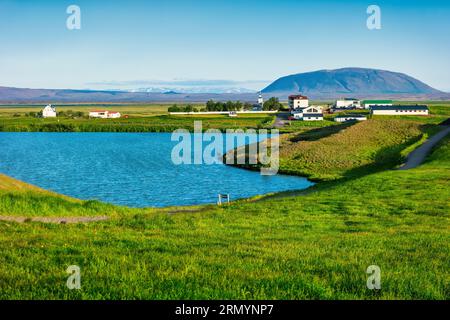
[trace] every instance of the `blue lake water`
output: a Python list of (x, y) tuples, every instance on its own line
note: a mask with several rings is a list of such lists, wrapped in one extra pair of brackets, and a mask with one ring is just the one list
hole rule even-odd
[(171, 159), (172, 148), (179, 142), (171, 141), (171, 133), (7, 133), (1, 132), (0, 137), (0, 172), (15, 178), (55, 192), (82, 199), (96, 199), (115, 204), (136, 207), (157, 207), (177, 205), (190, 205), (216, 202), (218, 193), (230, 194), (231, 200), (272, 192), (309, 188), (313, 184), (304, 178), (283, 175), (263, 176), (259, 173), (226, 166), (222, 164), (206, 165), (174, 165)]

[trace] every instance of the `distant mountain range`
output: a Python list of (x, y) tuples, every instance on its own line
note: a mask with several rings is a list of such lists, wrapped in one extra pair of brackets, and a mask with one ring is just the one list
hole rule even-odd
[(396, 96), (407, 96), (409, 95), (413, 97), (423, 95), (438, 96), (444, 93), (431, 87), (424, 83), (406, 74), (382, 70), (362, 68), (344, 68), (333, 70), (322, 70), (311, 72), (295, 74), (279, 78), (261, 91), (268, 94), (284, 95), (294, 93), (301, 93), (315, 98), (326, 97), (353, 96), (374, 96), (378, 95), (383, 96), (389, 95)]
[[(370, 98), (389, 98), (401, 100), (425, 100), (429, 99), (442, 100), (450, 100), (450, 94), (435, 89), (420, 81), (405, 74), (382, 70), (359, 68), (345, 68), (334, 70), (323, 70), (296, 74), (280, 78), (262, 90), (263, 95), (266, 99), (272, 96), (278, 97), (284, 102), (289, 94), (301, 93), (313, 99), (331, 100), (341, 97)], [(115, 90), (110, 91), (90, 90), (43, 89), (28, 89), (22, 88), (0, 87), (0, 103), (83, 103), (92, 102), (96, 103), (105, 102), (126, 103), (141, 102), (178, 102), (183, 103), (204, 102), (210, 99), (219, 100), (237, 100), (255, 102), (257, 98), (256, 93), (240, 91), (219, 92), (215, 93), (210, 91), (181, 93), (176, 90), (166, 88), (164, 92), (154, 92), (157, 90), (150, 88), (143, 88), (132, 91), (134, 92)]]
[(45, 104), (50, 103), (54, 104), (61, 103), (131, 103), (158, 102), (175, 102), (184, 103), (205, 102), (211, 99), (223, 101), (229, 100), (252, 101), (256, 101), (257, 97), (257, 93), (179, 93), (175, 91), (167, 91), (162, 93), (156, 92), (134, 92), (120, 91), (78, 90), (56, 89), (30, 89), (22, 88), (0, 87), (0, 103), (5, 104), (9, 104), (13, 103), (20, 104), (27, 104), (34, 103)]

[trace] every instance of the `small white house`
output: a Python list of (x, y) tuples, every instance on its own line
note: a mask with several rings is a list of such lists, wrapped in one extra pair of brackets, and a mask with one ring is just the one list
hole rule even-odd
[(306, 108), (309, 106), (309, 101), (308, 97), (301, 95), (290, 95), (288, 98), (289, 106), (290, 110), (292, 110)]
[(312, 106), (305, 108), (301, 109), (297, 109), (295, 113), (293, 113), (293, 117), (296, 119), (306, 121), (319, 121), (323, 120), (323, 108), (319, 106)]
[(89, 117), (92, 118), (104, 118), (104, 119), (108, 118), (108, 111), (104, 110), (97, 110), (93, 111), (90, 111), (89, 113)]
[(58, 116), (57, 115), (56, 110), (57, 109), (50, 104), (49, 103), (42, 111), (42, 117), (45, 118), (50, 118)]
[(89, 112), (89, 117), (92, 118), (100, 118), (104, 119), (113, 118), (120, 118), (121, 116), (122, 115), (118, 112), (112, 112), (105, 110), (95, 110)]
[(391, 106), (375, 106), (371, 107), (371, 114), (374, 115), (420, 115), (424, 116), (429, 115), (429, 108), (425, 105), (395, 105)]
[(335, 103), (334, 107), (337, 109), (341, 109), (358, 108), (358, 109), (361, 108), (361, 101), (357, 99), (351, 98), (343, 98), (345, 99), (337, 100)]
[(340, 115), (335, 117), (334, 120), (336, 122), (340, 122), (357, 121), (363, 121), (367, 120), (367, 117), (365, 115), (357, 114), (350, 114), (346, 115)]

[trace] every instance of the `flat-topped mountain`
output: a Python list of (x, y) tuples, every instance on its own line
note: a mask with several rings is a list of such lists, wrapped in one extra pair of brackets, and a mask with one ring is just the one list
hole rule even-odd
[(271, 84), (261, 91), (266, 94), (273, 93), (279, 94), (286, 93), (294, 93), (298, 92), (310, 96), (322, 96), (363, 95), (419, 95), (440, 94), (441, 92), (414, 78), (405, 74), (382, 70), (362, 68), (344, 68), (333, 70), (322, 70), (311, 72), (295, 74), (279, 78)]

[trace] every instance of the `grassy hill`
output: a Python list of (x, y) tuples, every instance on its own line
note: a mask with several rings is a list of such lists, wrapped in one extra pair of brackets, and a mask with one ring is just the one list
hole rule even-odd
[[(236, 202), (224, 207), (208, 206), (154, 210), (125, 208), (94, 202), (82, 202), (20, 186), (13, 191), (7, 190), (17, 182), (6, 179), (0, 192), (0, 213), (16, 215), (110, 215), (109, 221), (87, 224), (60, 225), (56, 224), (0, 222), (0, 299), (189, 299), (448, 299), (450, 295), (448, 260), (450, 253), (450, 213), (448, 180), (450, 157), (450, 139), (447, 138), (433, 153), (424, 165), (412, 170), (362, 171), (346, 179), (325, 182), (294, 196), (288, 194), (262, 197)], [(358, 145), (353, 139), (344, 140), (348, 146), (343, 149), (336, 148), (333, 135), (310, 141), (323, 150), (314, 157), (340, 152), (356, 152), (362, 165), (382, 150), (391, 150), (396, 143), (409, 140), (424, 133), (420, 127), (407, 123), (382, 134), (387, 136), (388, 145), (374, 148), (372, 140), (361, 137)], [(81, 291), (71, 291), (66, 288), (66, 267), (76, 264), (81, 267)], [(367, 266), (380, 265), (382, 289), (377, 292), (366, 289)], [(394, 122), (382, 124), (375, 123), (373, 130), (390, 130)], [(347, 172), (358, 161), (338, 169), (335, 177)], [(399, 154), (401, 148), (395, 148), (389, 157)], [(359, 130), (358, 125), (344, 130)], [(346, 131), (334, 133), (345, 137)]]
[(110, 215), (118, 214), (120, 212), (127, 212), (129, 208), (121, 208), (96, 201), (82, 201), (42, 189), (37, 187), (0, 174), (0, 216), (48, 217), (51, 216), (61, 217), (80, 216), (94, 216), (100, 212)]
[(346, 124), (329, 127), (317, 131), (311, 131), (300, 134), (293, 134), (283, 139), (280, 150), (280, 172), (305, 176), (315, 180), (327, 180), (359, 176), (363, 173), (369, 173), (394, 167), (402, 162), (403, 158), (401, 153), (406, 147), (435, 132), (436, 126), (427, 126), (420, 123), (406, 120), (390, 119), (373, 119), (351, 125)]

